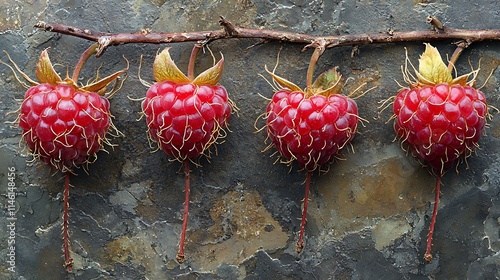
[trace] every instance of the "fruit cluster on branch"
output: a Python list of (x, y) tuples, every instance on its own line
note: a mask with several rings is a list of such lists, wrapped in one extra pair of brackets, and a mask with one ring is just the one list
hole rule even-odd
[(190, 163), (195, 163), (198, 158), (209, 155), (209, 149), (223, 136), (231, 114), (237, 107), (232, 103), (226, 90), (219, 82), (224, 67), (224, 57), (195, 78), (194, 66), (197, 53), (202, 46), (214, 40), (234, 38), (259, 38), (261, 44), (271, 40), (306, 44), (305, 48), (314, 48), (306, 78), (307, 87), (303, 90), (292, 82), (268, 71), (276, 87), (263, 115), (266, 131), (271, 142), (268, 148), (276, 148), (282, 162), (288, 164), (296, 161), (301, 169), (306, 171), (304, 205), (297, 246), (297, 253), (303, 251), (309, 189), (312, 174), (333, 162), (342, 149), (354, 139), (360, 118), (353, 93), (342, 95), (342, 78), (336, 67), (321, 74), (313, 81), (314, 67), (325, 49), (337, 46), (451, 39), (460, 40), (446, 67), (438, 50), (427, 44), (419, 62), (419, 70), (412, 73), (405, 68), (405, 81), (409, 84), (393, 98), (394, 128), (397, 135), (416, 158), (428, 165), (437, 178), (434, 210), (427, 240), (426, 261), (432, 261), (431, 244), (438, 207), (440, 185), (443, 174), (460, 160), (467, 159), (477, 145), (488, 116), (488, 108), (485, 95), (479, 90), (474, 88), (477, 71), (453, 78), (454, 65), (460, 53), (472, 43), (485, 40), (500, 40), (500, 30), (462, 30), (445, 27), (437, 18), (430, 16), (427, 21), (435, 30), (328, 36), (319, 36), (272, 30), (241, 28), (220, 17), (221, 30), (179, 33), (154, 33), (149, 30), (133, 33), (103, 33), (55, 23), (38, 22), (35, 26), (44, 30), (78, 37), (97, 42), (84, 53), (77, 64), (72, 77), (61, 78), (55, 71), (48, 57), (47, 50), (43, 51), (36, 68), (37, 81), (32, 80), (13, 63), (14, 67), (31, 85), (25, 95), (16, 121), (23, 131), (23, 138), (32, 154), (53, 168), (65, 173), (63, 232), (65, 265), (70, 271), (74, 262), (70, 256), (68, 215), (69, 177), (74, 167), (87, 163), (106, 142), (107, 131), (112, 125), (108, 96), (104, 93), (106, 86), (120, 77), (128, 68), (84, 86), (78, 84), (78, 76), (85, 61), (93, 54), (101, 55), (108, 46), (131, 43), (155, 43), (196, 42), (191, 54), (187, 76), (179, 70), (171, 58), (168, 47), (156, 56), (153, 66), (154, 84), (144, 84), (149, 88), (142, 101), (142, 113), (145, 117), (149, 139), (172, 158), (184, 164), (186, 181), (183, 223), (177, 258), (179, 263), (185, 262), (184, 243), (187, 226), (190, 189)]

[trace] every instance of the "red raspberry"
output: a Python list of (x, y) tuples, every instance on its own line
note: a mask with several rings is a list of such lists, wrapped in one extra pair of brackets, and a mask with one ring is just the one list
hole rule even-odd
[(82, 91), (69, 84), (52, 85), (48, 84), (40, 84), (28, 90), (22, 103), (19, 119), (19, 125), (23, 130), (23, 137), (32, 153), (52, 167), (64, 171), (70, 171), (73, 167), (88, 161), (89, 156), (93, 156), (96, 152), (102, 148), (106, 133), (111, 123), (109, 100), (93, 92)]
[(314, 66), (323, 49), (318, 47), (312, 56), (307, 75), (307, 87), (305, 91), (301, 90), (297, 85), (268, 71), (275, 83), (283, 87), (276, 91), (266, 109), (266, 128), (268, 136), (282, 157), (281, 162), (291, 164), (295, 159), (298, 163), (299, 167), (307, 171), (303, 211), (296, 251), (300, 253), (303, 249), (304, 245), (303, 239), (307, 212), (309, 191), (312, 172), (331, 163), (342, 148), (351, 141), (354, 137), (359, 119), (357, 106), (354, 100), (340, 94), (342, 88), (341, 77), (336, 68), (322, 73), (313, 84), (312, 79)]
[[(454, 62), (458, 58), (456, 54), (451, 58), (448, 68), (444, 63), (437, 49), (426, 43), (426, 50), (421, 56), (419, 63), (419, 71), (414, 74), (418, 80), (410, 83), (409, 88), (404, 88), (397, 94), (393, 106), (395, 117), (394, 128), (398, 137), (407, 145), (414, 156), (428, 164), (437, 177), (435, 192), (435, 199), (424, 258), (428, 262), (432, 261), (431, 245), (438, 208), (441, 180), (444, 173), (460, 159), (469, 157), (477, 145), (485, 125), (488, 111), (485, 95), (480, 91), (472, 87), (476, 80), (466, 81), (472, 73), (461, 76), (453, 79), (451, 72)], [(405, 80), (410, 81), (411, 74), (405, 69)]]
[(62, 79), (55, 71), (49, 58), (47, 50), (43, 51), (38, 62), (36, 70), (37, 82), (30, 79), (26, 74), (22, 74), (33, 86), (29, 88), (25, 94), (20, 110), (18, 120), (23, 132), (23, 138), (32, 154), (53, 168), (66, 172), (81, 164), (88, 162), (103, 146), (108, 128), (112, 126), (109, 101), (105, 98), (101, 92), (104, 88), (126, 70), (119, 71), (103, 79), (85, 86), (76, 85), (80, 69), (88, 58), (96, 51), (96, 47), (90, 47), (84, 54), (77, 65), (75, 72), (71, 78)]
[(271, 140), (282, 156), (289, 161), (296, 159), (300, 166), (308, 171), (313, 171), (325, 164), (330, 163), (342, 148), (353, 139), (357, 128), (358, 118), (358, 109), (354, 100), (343, 95), (333, 94), (328, 96), (320, 95), (307, 96), (304, 92), (283, 89), (276, 92), (267, 107), (267, 131)]
[[(36, 67), (36, 74), (38, 82), (31, 79), (21, 71), (22, 76), (32, 85), (25, 94), (18, 116), (19, 125), (23, 131), (22, 137), (35, 158), (39, 158), (48, 165), (65, 173), (65, 185), (63, 193), (63, 244), (65, 263), (68, 271), (72, 270), (73, 260), (70, 256), (69, 243), (68, 201), (69, 195), (69, 176), (73, 169), (84, 163), (89, 163), (90, 157), (95, 156), (98, 150), (102, 149), (108, 129), (112, 125), (110, 115), (110, 104), (107, 98), (103, 97), (105, 87), (128, 69), (119, 71), (105, 78), (85, 86), (77, 85), (79, 72), (88, 58), (97, 52), (98, 45), (94, 44), (84, 52), (76, 66), (72, 77), (63, 80), (54, 69), (49, 59), (47, 50), (43, 51)], [(11, 60), (16, 70), (20, 68)], [(13, 70), (12, 66), (5, 64)]]
[(195, 78), (188, 78), (176, 67), (170, 56), (167, 48), (156, 57), (153, 71), (157, 82), (150, 87), (146, 94), (146, 98), (142, 103), (142, 109), (145, 116), (150, 135), (153, 141), (158, 143), (159, 147), (169, 155), (180, 161), (196, 158), (203, 154), (208, 155), (208, 149), (217, 139), (222, 128), (226, 127), (232, 110), (229, 101), (227, 91), (223, 86), (218, 84), (223, 67), (223, 58), (213, 67)]
[(185, 198), (183, 223), (179, 245), (179, 249), (176, 258), (179, 263), (183, 263), (185, 259), (184, 250), (185, 235), (187, 228), (189, 199), (190, 193), (190, 175), (189, 162), (202, 155), (209, 156), (209, 147), (215, 143), (220, 136), (220, 131), (227, 126), (232, 110), (226, 89), (218, 84), (223, 68), (224, 62), (223, 58), (215, 65), (194, 78), (194, 63), (196, 55), (201, 46), (196, 44), (193, 49), (188, 68), (188, 78), (179, 70), (171, 58), (168, 47), (157, 55), (153, 67), (153, 73), (157, 82), (150, 87), (142, 104), (143, 113), (146, 117), (146, 121), (148, 128), (148, 135), (166, 153), (184, 164), (186, 180), (185, 187)]
[(196, 85), (192, 83), (178, 83), (170, 81), (162, 81), (152, 85), (146, 94), (146, 98), (142, 104), (150, 134), (153, 140), (159, 143), (160, 147), (169, 155), (181, 161), (190, 158), (195, 158), (203, 154), (206, 149), (217, 140), (221, 128), (225, 127), (231, 113), (231, 107), (228, 102), (228, 96), (224, 87), (220, 85)]
[(438, 172), (442, 173), (452, 167), (459, 158), (469, 156), (472, 152), (481, 135), (486, 122), (487, 106), (484, 94), (470, 86), (454, 85), (443, 83), (433, 86), (426, 86), (418, 88), (404, 89), (396, 96), (393, 109), (396, 116), (394, 127), (397, 135), (407, 143), (413, 155), (429, 164), (431, 168)]

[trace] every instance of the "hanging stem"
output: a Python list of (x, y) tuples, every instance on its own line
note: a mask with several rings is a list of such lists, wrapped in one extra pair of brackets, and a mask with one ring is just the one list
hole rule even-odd
[(76, 65), (71, 79), (76, 82), (83, 66), (88, 59), (93, 55), (97, 53), (99, 45), (98, 43), (94, 43), (82, 54), (79, 60)]
[(306, 90), (306, 94), (310, 95), (310, 90), (312, 86), (313, 80), (314, 69), (316, 65), (319, 58), (325, 50), (323, 46), (319, 46), (317, 47), (316, 47), (311, 57), (307, 72), (306, 83), (307, 88)]
[(202, 45), (197, 43), (195, 44), (194, 44), (190, 57), (188, 67), (188, 77), (191, 81), (194, 80), (195, 76), (194, 69), (196, 57), (199, 51), (202, 47)]
[(190, 176), (189, 161), (185, 159), (184, 163), (185, 171), (185, 195), (184, 212), (182, 229), (180, 239), (179, 250), (176, 256), (176, 260), (181, 264), (184, 262), (185, 258), (184, 250), (185, 236), (186, 231), (187, 227), (188, 217), (189, 206), (190, 188)]
[(74, 260), (70, 257), (69, 246), (69, 224), (68, 220), (69, 200), (68, 202), (69, 197), (69, 193), (70, 179), (69, 181), (70, 173), (65, 171), (65, 181), (63, 195), (63, 227), (62, 231), (63, 237), (63, 247), (65, 260), (64, 267), (66, 267), (67, 271), (70, 272), (72, 271)]
[(424, 258), (428, 264), (432, 259), (433, 257), (431, 253), (432, 239), (434, 231), (438, 209), (439, 199), (440, 193), (441, 179), (442, 175), (440, 173), (437, 177), (437, 181), (435, 189), (435, 199), (432, 217), (427, 238), (427, 244), (426, 253), (424, 254)]
[(458, 42), (457, 47), (454, 52), (450, 58), (448, 66), (448, 70), (451, 72), (453, 69), (456, 62), (463, 51), (464, 50), (471, 44), (465, 41), (463, 41), (459, 43)]
[(304, 234), (307, 217), (308, 198), (309, 194), (311, 177), (311, 172), (307, 172), (306, 179), (306, 183), (304, 199), (304, 204), (302, 214), (302, 218), (300, 227), (299, 236), (296, 249), (297, 253), (299, 253), (303, 250), (304, 246), (303, 238)]

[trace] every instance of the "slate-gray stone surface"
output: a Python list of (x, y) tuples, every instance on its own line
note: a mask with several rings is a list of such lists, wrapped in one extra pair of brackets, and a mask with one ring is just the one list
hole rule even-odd
[[(432, 209), (434, 178), (413, 159), (407, 156), (395, 139), (388, 109), (379, 115), (379, 102), (397, 93), (406, 49), (414, 64), (425, 47), (421, 42), (360, 46), (358, 55), (351, 57), (351, 46), (330, 49), (320, 58), (316, 74), (338, 65), (342, 74), (351, 78), (344, 91), (348, 93), (363, 83), (376, 88), (357, 100), (361, 116), (366, 120), (352, 144), (356, 153), (346, 153), (343, 160), (333, 164), (327, 174), (313, 177), (304, 253), (295, 254), (295, 244), (299, 227), (305, 175), (275, 161), (270, 152), (263, 153), (265, 133), (255, 133), (254, 121), (265, 110), (266, 102), (261, 96), (270, 97), (273, 89), (258, 74), (266, 75), (263, 65), (274, 66), (280, 47), (284, 47), (276, 73), (303, 86), (311, 52), (300, 53), (303, 46), (273, 42), (246, 49), (258, 40), (232, 39), (210, 43), (211, 51), (224, 53), (226, 65), (221, 82), (241, 110), (230, 119), (230, 132), (212, 160), (201, 160), (202, 168), (192, 168), (192, 190), (185, 265), (176, 264), (175, 257), (182, 222), (184, 177), (179, 163), (169, 161), (162, 151), (152, 153), (146, 139), (144, 119), (139, 121), (140, 102), (131, 100), (143, 97), (147, 89), (140, 83), (137, 74), (140, 54), (144, 55), (141, 77), (152, 82), (151, 66), (156, 52), (167, 46), (181, 69), (186, 69), (192, 43), (155, 45), (135, 44), (110, 47), (100, 59), (89, 59), (82, 74), (82, 82), (92, 77), (96, 68), (104, 75), (125, 67), (122, 55), (130, 61), (129, 76), (120, 92), (110, 100), (115, 126), (127, 136), (113, 139), (117, 147), (100, 153), (97, 162), (89, 167), (89, 175), (80, 169), (71, 179), (70, 208), (71, 249), (75, 262), (74, 272), (68, 276), (64, 270), (61, 247), (62, 176), (37, 163), (27, 163), (26, 152), (19, 148), (20, 130), (5, 123), (16, 118), (7, 112), (17, 110), (25, 90), (17, 82), (8, 68), (0, 65), (0, 164), (2, 205), (6, 205), (7, 167), (17, 168), (16, 273), (9, 273), (6, 261), (7, 248), (6, 211), (0, 225), (0, 279), (163, 279), (168, 278), (199, 279), (500, 279), (500, 115), (494, 115), (476, 153), (458, 168), (459, 174), (448, 172), (443, 179), (442, 195), (433, 245), (434, 259), (429, 265), (422, 259)], [(56, 69), (64, 74), (91, 43), (82, 39), (35, 30), (32, 26), (39, 20), (57, 22), (105, 32), (135, 32), (147, 27), (155, 31), (181, 32), (219, 29), (217, 21), (219, 14), (243, 27), (275, 29), (320, 35), (429, 29), (424, 19), (431, 13), (450, 27), (472, 29), (499, 29), (499, 1), (280, 1), (241, 0), (233, 1), (134, 0), (120, 1), (0, 1), (0, 49), (7, 51), (23, 71), (33, 77), (37, 58), (42, 50), (49, 46), (52, 62), (62, 65)], [(458, 73), (470, 72), (469, 60), (474, 67), (481, 66), (478, 81), (492, 106), (500, 108), (500, 44), (496, 42), (475, 43), (462, 54), (457, 66)], [(198, 57), (197, 68), (199, 72), (210, 66), (213, 60), (208, 53)], [(449, 41), (433, 42), (443, 55), (452, 53), (454, 48)]]

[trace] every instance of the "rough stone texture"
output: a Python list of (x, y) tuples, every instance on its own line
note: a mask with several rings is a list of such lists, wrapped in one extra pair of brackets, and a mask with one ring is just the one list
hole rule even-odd
[[(146, 90), (137, 77), (140, 54), (144, 55), (141, 77), (152, 82), (151, 66), (155, 53), (164, 46), (140, 44), (110, 47), (100, 59), (91, 59), (84, 68), (82, 82), (90, 78), (102, 62), (100, 73), (106, 74), (124, 67), (123, 54), (130, 62), (129, 76), (122, 89), (111, 101), (115, 124), (127, 137), (112, 139), (119, 146), (100, 153), (97, 162), (89, 167), (89, 175), (80, 169), (72, 179), (70, 199), (71, 250), (76, 263), (74, 273), (67, 275), (64, 271), (61, 247), (62, 176), (37, 163), (25, 162), (30, 158), (18, 146), (19, 130), (4, 122), (16, 119), (6, 112), (17, 110), (24, 91), (7, 67), (0, 66), (0, 122), (0, 164), (2, 204), (6, 205), (7, 167), (17, 168), (16, 273), (10, 273), (5, 262), (7, 251), (6, 218), (0, 224), (0, 279), (160, 279), (164, 278), (197, 279), (487, 279), (500, 278), (500, 115), (494, 115), (475, 155), (458, 168), (459, 174), (448, 172), (444, 177), (433, 250), (435, 257), (430, 264), (424, 264), (425, 239), (432, 209), (434, 178), (393, 141), (394, 137), (389, 110), (379, 113), (378, 102), (396, 94), (399, 88), (395, 80), (403, 81), (399, 66), (405, 61), (405, 47), (414, 63), (424, 48), (421, 42), (361, 46), (357, 56), (351, 57), (351, 46), (328, 50), (320, 59), (316, 74), (339, 64), (342, 75), (353, 78), (347, 84), (346, 93), (365, 83), (376, 88), (357, 100), (362, 118), (367, 120), (352, 144), (356, 153), (346, 153), (343, 160), (333, 164), (327, 174), (313, 177), (304, 253), (295, 253), (305, 175), (275, 162), (270, 152), (260, 153), (266, 147), (264, 133), (255, 133), (254, 122), (265, 108), (266, 102), (261, 96), (271, 97), (272, 89), (259, 74), (266, 76), (263, 65), (274, 66), (279, 49), (283, 47), (277, 73), (304, 86), (310, 51), (301, 54), (301, 45), (270, 43), (248, 49), (256, 40), (235, 40), (215, 41), (210, 46), (214, 53), (223, 52), (227, 61), (222, 82), (241, 111), (230, 120), (231, 131), (210, 162), (201, 159), (202, 168), (192, 168), (192, 190), (185, 265), (176, 264), (175, 257), (182, 222), (184, 178), (179, 163), (169, 161), (162, 151), (150, 153), (144, 120), (139, 121), (140, 103), (131, 99), (144, 97)], [(0, 49), (7, 51), (23, 71), (34, 77), (35, 61), (42, 49), (49, 47), (52, 61), (62, 65), (56, 69), (63, 74), (89, 45), (89, 41), (35, 30), (32, 25), (41, 19), (107, 32), (129, 32), (147, 28), (157, 31), (193, 31), (219, 29), (217, 19), (220, 14), (244, 27), (278, 29), (319, 35), (428, 29), (425, 16), (434, 14), (450, 27), (474, 29), (499, 28), (500, 16), (497, 1), (267, 1), (253, 0), (222, 1), (144, 0), (112, 1), (4, 1), (0, 2)], [(480, 86), (494, 70), (483, 89), (491, 105), (500, 108), (500, 45), (496, 42), (475, 43), (461, 55), (457, 68), (459, 73), (470, 71), (469, 60), (475, 68), (481, 60)], [(181, 69), (186, 69), (191, 43), (172, 45), (172, 56)], [(199, 57), (197, 68), (200, 72), (212, 64), (212, 58), (207, 54)], [(454, 47), (445, 41), (433, 43), (445, 54), (452, 54)]]

